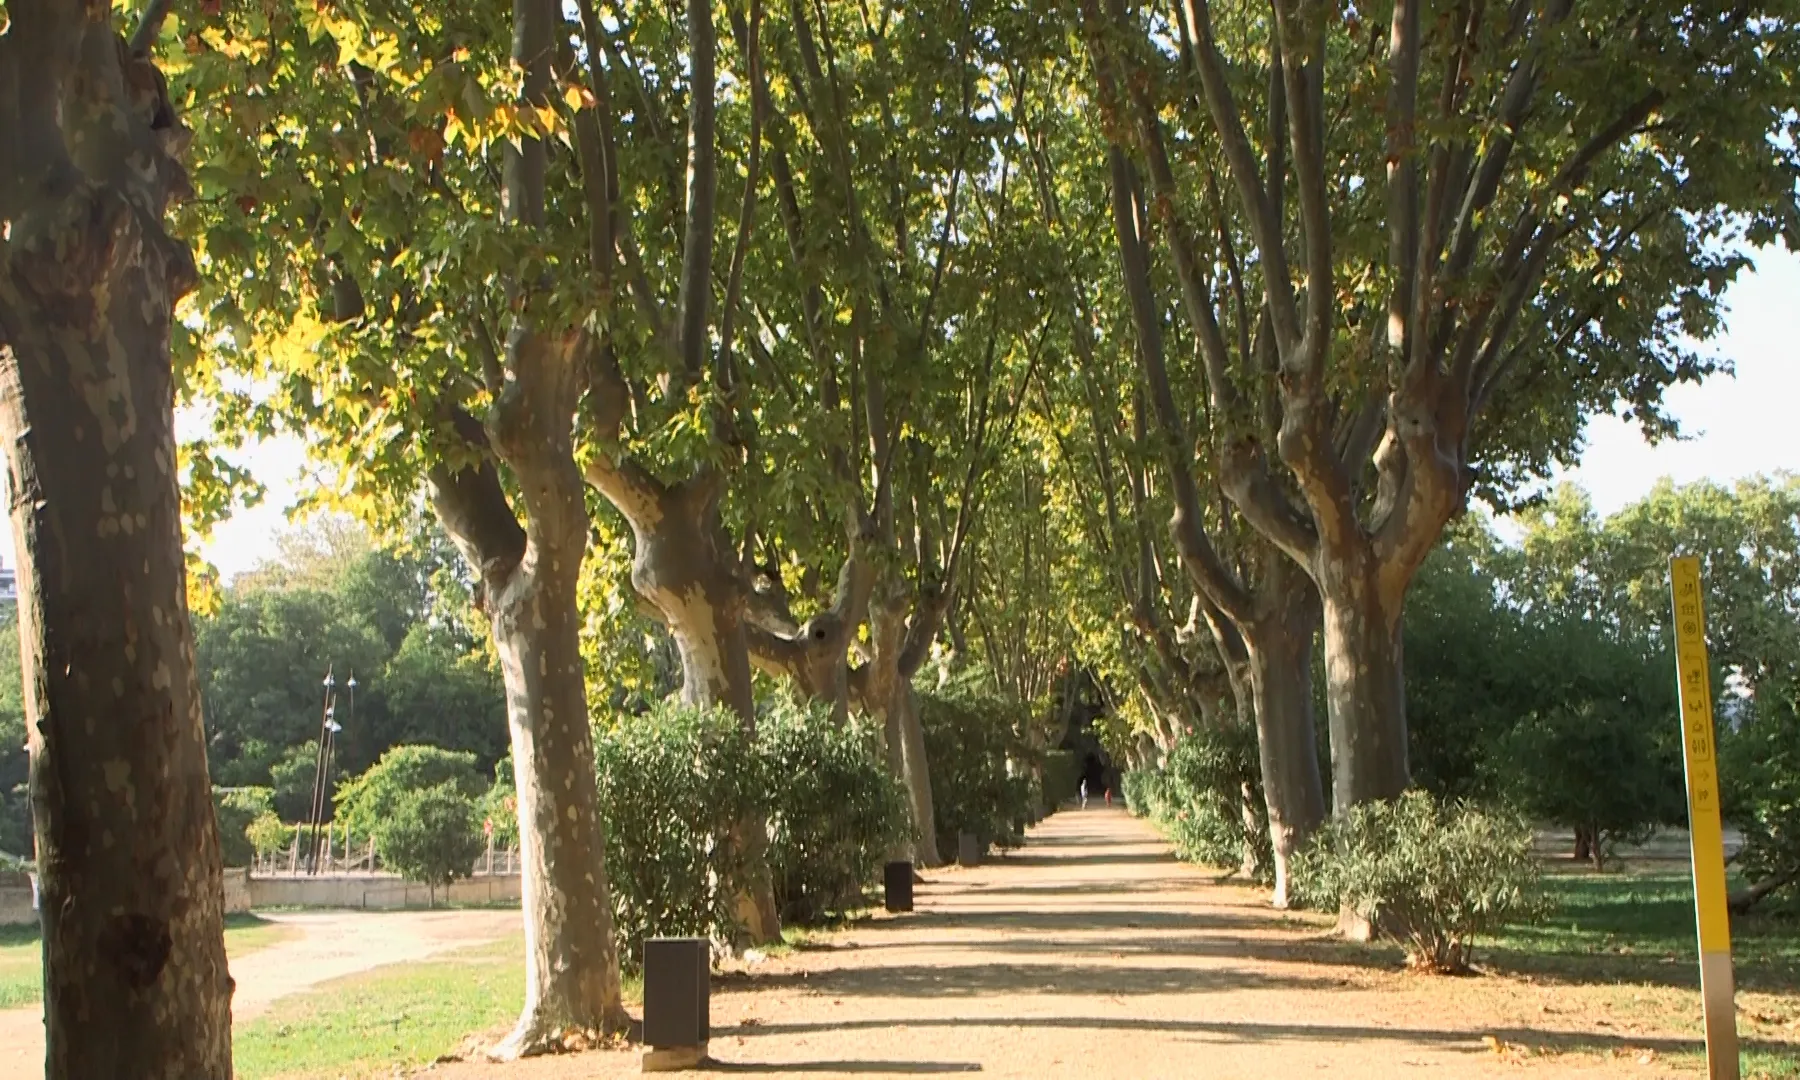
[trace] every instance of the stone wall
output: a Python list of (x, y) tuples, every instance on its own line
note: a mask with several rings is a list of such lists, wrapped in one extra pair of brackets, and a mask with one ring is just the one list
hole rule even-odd
[[(252, 877), (248, 880), (249, 906), (257, 910), (286, 907), (388, 910), (426, 907), (434, 902), (433, 892), (424, 885), (410, 883), (390, 874), (345, 874), (308, 876)], [(459, 880), (435, 891), (435, 904), (515, 904), (521, 899), (521, 879), (517, 874), (501, 875), (496, 874)]]
[(27, 925), (37, 923), (38, 915), (34, 902), (34, 891), (28, 882), (22, 886), (10, 884), (0, 884), (0, 926), (11, 925)]
[(246, 868), (225, 868), (223, 872), (224, 894), (224, 913), (229, 914), (238, 914), (250, 912), (252, 904), (251, 899), (250, 871)]

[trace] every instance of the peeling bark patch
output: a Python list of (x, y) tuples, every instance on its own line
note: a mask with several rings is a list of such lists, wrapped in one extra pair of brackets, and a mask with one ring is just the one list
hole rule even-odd
[(142, 990), (154, 985), (167, 963), (173, 949), (173, 940), (166, 923), (140, 913), (128, 913), (114, 918), (101, 936), (101, 954), (110, 960), (127, 987), (134, 990)]

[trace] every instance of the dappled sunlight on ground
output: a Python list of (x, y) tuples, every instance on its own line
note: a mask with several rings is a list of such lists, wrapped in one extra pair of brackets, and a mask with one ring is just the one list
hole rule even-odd
[[(1388, 1080), (1395, 1076), (1693, 1076), (1699, 1011), (1690, 989), (1664, 986), (1581, 985), (1500, 974), (1454, 979), (1406, 973), (1394, 949), (1354, 945), (1332, 938), (1329, 917), (1269, 910), (1263, 893), (1177, 861), (1148, 827), (1115, 809), (1060, 812), (1034, 830), (1027, 848), (978, 868), (929, 871), (911, 916), (882, 917), (749, 968), (736, 964), (714, 978), (712, 1054), (720, 1067), (694, 1075), (911, 1075), (969, 1072), (1008, 1077), (1286, 1077), (1320, 1075)], [(462, 1080), (638, 1076), (637, 1051), (602, 1051), (504, 1066), (468, 1062), (438, 1066), (428, 1075)]]

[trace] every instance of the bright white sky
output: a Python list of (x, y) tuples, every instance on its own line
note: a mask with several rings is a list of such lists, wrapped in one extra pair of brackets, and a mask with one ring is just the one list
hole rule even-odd
[[(1678, 386), (1668, 396), (1668, 407), (1687, 435), (1682, 441), (1647, 446), (1635, 427), (1613, 417), (1599, 417), (1589, 424), (1588, 443), (1579, 465), (1554, 479), (1570, 479), (1588, 489), (1600, 514), (1610, 514), (1644, 495), (1664, 475), (1682, 484), (1705, 478), (1725, 483), (1750, 475), (1785, 470), (1800, 472), (1800, 432), (1792, 408), (1800, 399), (1800, 255), (1775, 247), (1759, 253), (1754, 270), (1746, 271), (1727, 294), (1728, 313), (1723, 334), (1713, 347), (1736, 366), (1736, 377), (1720, 377), (1698, 386)], [(217, 529), (203, 551), (227, 579), (254, 566), (273, 551), (272, 537), (287, 524), (287, 511), (308, 484), (303, 453), (297, 441), (280, 438), (253, 447), (238, 456), (269, 489), (266, 502), (237, 516)], [(11, 529), (0, 529), (0, 555), (9, 566), (15, 562)]]

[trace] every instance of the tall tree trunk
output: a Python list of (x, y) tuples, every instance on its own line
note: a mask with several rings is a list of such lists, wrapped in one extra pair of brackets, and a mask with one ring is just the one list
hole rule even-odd
[(155, 65), (116, 36), (108, 5), (13, 4), (11, 26), (0, 40), (0, 296), (0, 428), (5, 438), (15, 544), (20, 556), (19, 621), (42, 922), (47, 1076), (83, 1080), (128, 1076), (175, 1080), (231, 1077), (231, 989), (222, 939), (223, 885), (186, 591), (173, 419), (173, 383), (169, 341), (174, 303), (196, 282), (192, 257), (162, 227), (166, 202), (187, 187), (176, 158), (186, 141)]
[[(481, 578), (482, 596), (501, 662), (517, 788), (523, 916), (526, 934), (526, 995), (519, 1023), (489, 1055), (507, 1059), (561, 1049), (565, 1031), (619, 1033), (631, 1025), (623, 1005), (605, 852), (605, 827), (597, 806), (594, 757), (585, 691), (577, 588), (588, 537), (585, 489), (573, 455), (572, 426), (579, 360), (587, 345), (579, 332), (553, 335), (516, 330), (506, 351), (510, 375), (485, 426), (465, 413), (454, 413), (448, 429), (476, 453), (482, 464), (455, 469), (439, 464), (431, 473), (433, 502), (447, 531)], [(522, 529), (488, 457), (495, 454), (511, 468), (528, 519)]]
[(902, 752), (902, 762), (910, 808), (919, 831), (918, 852), (920, 861), (927, 866), (940, 865), (943, 861), (936, 834), (935, 803), (916, 691), (910, 679), (905, 679), (898, 685), (890, 705), (890, 715), (898, 713), (898, 726)]
[(1333, 756), (1333, 802), (1339, 815), (1359, 803), (1396, 798), (1409, 784), (1401, 626), (1404, 591), (1397, 597), (1384, 597), (1379, 589), (1372, 557), (1358, 557), (1358, 553), (1322, 552), (1316, 574), (1323, 602), (1326, 687)]
[(911, 842), (899, 846), (890, 856), (924, 866), (940, 866), (944, 861), (936, 839), (934, 803), (922, 731), (910, 677), (903, 670), (909, 600), (901, 589), (897, 596), (891, 586), (871, 601), (869, 612), (871, 656), (863, 685), (864, 709), (880, 721), (890, 772), (905, 790), (912, 823)]
[(1573, 858), (1577, 861), (1587, 861), (1592, 858), (1595, 845), (1593, 832), (1584, 825), (1578, 825), (1574, 827), (1573, 846)]
[[(526, 913), (526, 1000), (518, 1025), (494, 1055), (509, 1058), (553, 1048), (563, 1030), (624, 1031), (631, 1023), (623, 1008), (609, 881), (604, 868), (605, 826), (597, 805), (594, 758), (579, 637), (582, 622), (575, 590), (582, 551), (578, 546), (571, 551), (538, 550), (534, 566), (516, 574), (490, 597), (493, 632), (506, 688), (519, 817), (522, 907)], [(546, 573), (545, 561), (563, 566), (562, 573)]]
[[(700, 708), (719, 706), (729, 709), (752, 735), (756, 725), (750, 655), (744, 618), (745, 600), (716, 511), (717, 475), (707, 470), (685, 483), (666, 488), (641, 475), (634, 480), (622, 468), (601, 466), (589, 468), (589, 479), (625, 513), (634, 533), (633, 586), (656, 611), (675, 639), (682, 663), (684, 702)], [(759, 946), (781, 941), (781, 925), (768, 866), (766, 820), (760, 812), (740, 823), (730, 840), (737, 845), (748, 875), (744, 890), (733, 901), (747, 943)]]
[(1260, 619), (1245, 628), (1259, 745), (1260, 765), (1274, 856), (1274, 906), (1286, 907), (1290, 898), (1290, 860), (1324, 819), (1326, 809), (1319, 767), (1312, 694), (1313, 639), (1320, 613), (1316, 594), (1299, 567), (1272, 552), (1258, 596)]

